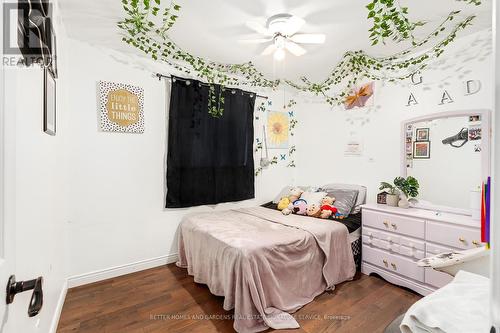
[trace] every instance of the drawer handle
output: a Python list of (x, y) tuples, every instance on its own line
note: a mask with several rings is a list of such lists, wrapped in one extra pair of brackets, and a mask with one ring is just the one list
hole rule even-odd
[(397, 229), (397, 225), (395, 223), (391, 223), (391, 226), (395, 229)]
[(395, 271), (397, 268), (396, 264), (392, 263), (391, 262), (391, 266), (392, 266)]
[(389, 224), (389, 222), (387, 221), (383, 221), (383, 223), (387, 228)]
[(475, 245), (477, 248), (480, 244), (478, 241), (474, 240), (473, 239), (472, 244)]
[(388, 266), (388, 262), (385, 258), (383, 261), (383, 262), (385, 266)]
[(464, 237), (460, 237), (459, 240), (460, 242), (465, 243), (466, 243), (466, 241)]

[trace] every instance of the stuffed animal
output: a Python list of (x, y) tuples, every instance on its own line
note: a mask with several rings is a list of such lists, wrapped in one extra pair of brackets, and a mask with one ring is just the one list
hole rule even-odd
[(326, 196), (322, 198), (320, 207), (321, 213), (320, 217), (326, 219), (337, 213), (337, 208), (333, 206), (334, 201), (335, 203), (335, 198), (330, 196)]
[(321, 210), (320, 218), (325, 219), (327, 219), (331, 217), (332, 216), (332, 212), (329, 210)]
[(321, 213), (320, 207), (316, 204), (310, 204), (307, 209), (307, 215), (313, 217), (320, 217)]
[(277, 209), (281, 211), (288, 207), (290, 203), (290, 201), (288, 197), (282, 197), (280, 201), (278, 202)]
[(289, 201), (293, 203), (297, 200), (299, 199), (303, 192), (300, 188), (292, 188), (288, 197)]
[(335, 215), (338, 211), (339, 210), (335, 207), (331, 205), (327, 204), (324, 204), (320, 207), (321, 213), (320, 217), (325, 219), (331, 217), (329, 216)]
[(321, 201), (321, 205), (333, 205), (336, 199), (334, 197), (328, 196), (324, 196), (326, 197), (323, 197)]
[(293, 213), (297, 214), (298, 215), (306, 215), (307, 213), (307, 203), (306, 201), (302, 199), (298, 199), (293, 202)]
[(335, 219), (344, 220), (342, 219), (346, 218), (346, 216), (338, 212), (334, 214), (333, 217)]
[(281, 211), (283, 215), (288, 215), (292, 214), (293, 210), (294, 207), (292, 203), (290, 203), (286, 208)]

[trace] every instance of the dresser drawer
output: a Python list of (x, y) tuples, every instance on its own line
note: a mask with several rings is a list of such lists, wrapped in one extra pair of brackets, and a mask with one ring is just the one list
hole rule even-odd
[(448, 247), (440, 245), (430, 244), (432, 243), (426, 243), (426, 256), (428, 257), (436, 255), (441, 253), (454, 251), (455, 250), (451, 247)]
[(434, 287), (440, 288), (444, 286), (450, 282), (453, 278), (451, 275), (441, 272), (435, 270), (431, 268), (425, 268), (425, 283)]
[[(440, 288), (444, 286), (450, 282), (453, 278), (451, 275), (441, 272), (435, 270), (431, 268), (425, 268), (425, 283), (434, 287)], [(426, 244), (426, 257), (430, 257), (441, 253), (450, 252), (454, 250), (450, 247), (448, 247), (427, 243)]]
[(373, 248), (374, 247), (363, 245), (362, 251), (363, 261), (380, 267), (395, 274), (398, 274), (424, 283), (424, 271), (423, 267), (418, 267), (416, 263), (410, 259), (407, 259), (397, 255), (391, 254), (385, 251)]
[(478, 246), (483, 246), (480, 242), (480, 230), (478, 229), (469, 228), (448, 224), (444, 224), (433, 222), (427, 222), (426, 235), (426, 240), (432, 242), (438, 243), (461, 249), (466, 249)]
[(401, 236), (399, 240), (399, 244), (406, 247), (419, 250), (423, 252), (424, 250), (425, 252), (425, 242), (420, 240), (410, 238)]
[(362, 234), (367, 236), (372, 239), (377, 239), (387, 241), (387, 242), (399, 244), (400, 242), (400, 236), (396, 234), (389, 232), (387, 232), (376, 229), (366, 227), (362, 227)]
[(399, 237), (398, 235), (369, 228), (365, 227), (362, 228), (363, 238), (363, 243), (371, 245), (375, 247), (390, 251), (397, 252), (399, 251)]
[(418, 238), (424, 238), (425, 232), (425, 222), (419, 219), (409, 218), (391, 214), (387, 214), (368, 210), (363, 210), (363, 226), (374, 227), (389, 232), (393, 232)]
[(399, 254), (412, 258), (410, 259), (418, 260), (423, 259), (425, 256), (425, 252), (421, 250), (415, 249), (417, 248), (412, 248), (401, 245), (400, 245), (398, 249), (398, 253), (401, 253)]

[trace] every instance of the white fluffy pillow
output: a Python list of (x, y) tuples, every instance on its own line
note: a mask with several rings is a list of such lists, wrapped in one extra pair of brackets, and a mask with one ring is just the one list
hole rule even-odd
[(320, 205), (321, 203), (322, 198), (328, 193), (324, 192), (314, 192), (306, 191), (305, 193), (304, 191), (300, 198), (306, 201), (308, 205), (313, 204), (315, 204)]

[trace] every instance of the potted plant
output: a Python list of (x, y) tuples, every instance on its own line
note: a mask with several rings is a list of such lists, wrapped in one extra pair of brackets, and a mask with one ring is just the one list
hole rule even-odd
[(379, 189), (379, 190), (383, 190), (387, 191), (386, 201), (386, 205), (396, 207), (398, 206), (399, 198), (399, 194), (396, 186), (387, 182), (381, 182)]
[(413, 176), (409, 176), (405, 179), (404, 177), (396, 177), (394, 180), (394, 185), (405, 195), (398, 201), (398, 206), (402, 208), (408, 208), (409, 204), (408, 199), (415, 197), (418, 195), (419, 184), (417, 180)]

